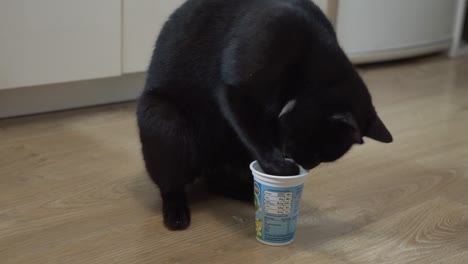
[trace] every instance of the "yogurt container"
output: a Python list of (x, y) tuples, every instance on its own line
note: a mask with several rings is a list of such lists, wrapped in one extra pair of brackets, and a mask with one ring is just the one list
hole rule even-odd
[(305, 179), (309, 172), (300, 167), (300, 174), (293, 176), (281, 176), (269, 175), (263, 172), (258, 162), (254, 161), (250, 166), (254, 179), (255, 208), (256, 212), (256, 237), (258, 241), (264, 244), (275, 246), (280, 246), (287, 245), (293, 242), (295, 235), (297, 222), (299, 214), (301, 197)]

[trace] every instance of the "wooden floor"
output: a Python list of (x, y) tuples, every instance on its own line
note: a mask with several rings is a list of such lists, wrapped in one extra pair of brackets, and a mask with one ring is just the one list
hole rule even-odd
[(132, 103), (0, 121), (0, 263), (276, 263), (468, 263), (468, 57), (452, 61), (438, 56), (363, 68), (362, 72), (374, 96), (377, 108), (395, 137), (395, 143), (390, 145), (377, 144), (370, 140), (363, 146), (356, 147), (340, 162), (322, 166), (312, 172), (306, 183), (296, 241), (288, 247), (276, 248), (263, 245), (255, 241), (254, 212), (252, 206), (239, 202), (210, 197), (199, 199), (193, 204), (193, 221), (190, 229), (182, 232), (169, 232), (162, 226), (158, 191), (147, 178), (140, 155)]

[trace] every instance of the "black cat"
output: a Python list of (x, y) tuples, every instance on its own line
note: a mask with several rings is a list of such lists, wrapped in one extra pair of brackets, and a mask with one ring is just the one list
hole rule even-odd
[(286, 160), (288, 156), (309, 170), (322, 162), (333, 162), (343, 155), (355, 144), (362, 144), (364, 136), (383, 142), (392, 142), (392, 137), (375, 112), (368, 90), (337, 42), (335, 32), (323, 13), (309, 0), (188, 0), (170, 17), (159, 36), (149, 70), (145, 89), (139, 101), (137, 113), (143, 155), (148, 173), (159, 187), (163, 201), (164, 222), (169, 229), (178, 230), (188, 228), (190, 221), (190, 212), (184, 188), (197, 177), (205, 177), (212, 191), (235, 198), (248, 200), (252, 198), (252, 177), (248, 167), (251, 161), (258, 160), (265, 172), (276, 175), (293, 175), (298, 173), (298, 166)]

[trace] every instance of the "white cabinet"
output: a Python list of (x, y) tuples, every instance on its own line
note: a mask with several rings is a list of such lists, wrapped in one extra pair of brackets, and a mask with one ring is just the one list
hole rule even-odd
[(173, 11), (182, 4), (186, 0), (123, 0), (124, 11), (123, 34), (123, 73), (130, 73), (146, 71), (148, 66), (157, 36), (165, 22)]
[[(0, 89), (43, 85), (116, 76), (146, 71), (157, 36), (164, 23), (172, 12), (186, 0), (9, 0), (0, 0)], [(446, 48), (452, 37), (452, 32), (455, 1), (465, 4), (466, 0), (364, 0), (343, 1), (333, 0), (312, 0), (321, 7), (336, 27), (339, 39), (346, 52), (355, 62), (388, 58)]]
[(450, 45), (453, 34), (453, 25), (456, 0), (356, 0), (350, 1), (340, 0), (338, 4), (336, 28), (339, 40), (344, 49), (354, 62), (367, 62), (408, 57), (438, 51), (447, 50)]
[(97, 1), (91, 0), (0, 0), (0, 89), (41, 85), (101, 78), (146, 71), (157, 36), (164, 23), (172, 12), (186, 0), (101, 0)]
[(0, 89), (56, 83), (99, 78), (120, 75), (122, 70), (121, 47), (121, 2), (117, 0), (8, 0), (0, 0)]

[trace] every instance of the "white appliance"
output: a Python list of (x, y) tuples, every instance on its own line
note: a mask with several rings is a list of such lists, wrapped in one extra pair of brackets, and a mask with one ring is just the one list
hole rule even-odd
[(340, 43), (354, 63), (365, 63), (403, 58), (440, 51), (448, 50), (452, 44), (454, 20), (456, 12), (457, 0), (327, 0), (314, 0), (318, 5), (324, 9), (332, 22), (334, 22)]

